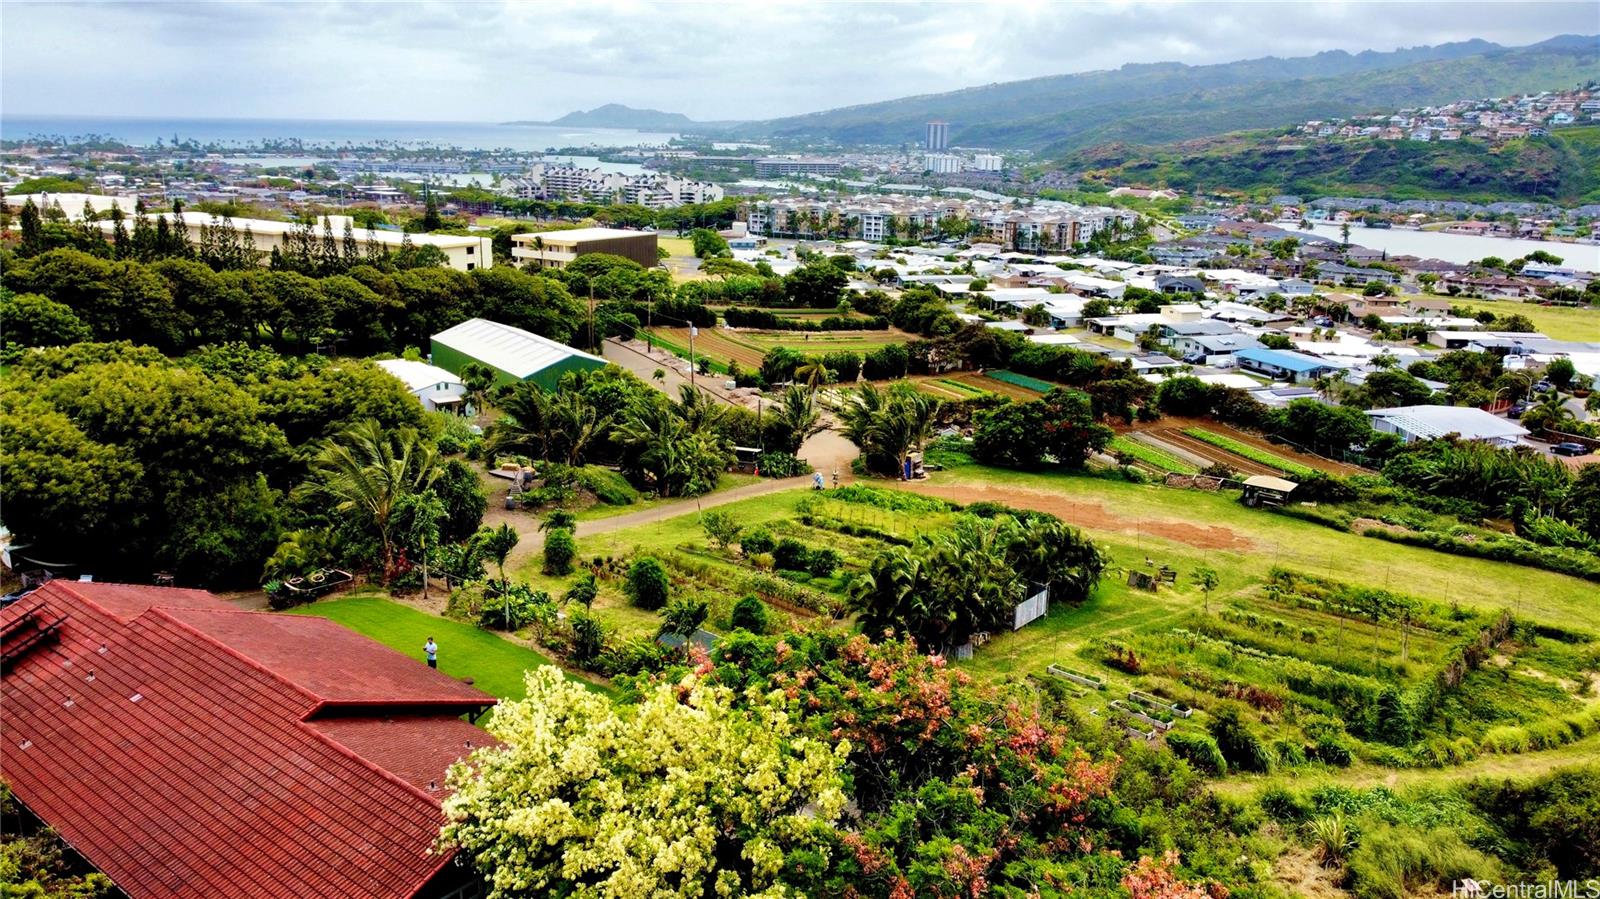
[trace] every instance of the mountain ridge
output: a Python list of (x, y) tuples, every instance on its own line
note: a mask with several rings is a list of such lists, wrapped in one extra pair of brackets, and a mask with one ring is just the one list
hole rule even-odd
[(1600, 36), (1563, 35), (1522, 47), (1506, 47), (1481, 39), (1387, 51), (1325, 51), (1306, 57), (1268, 57), (1199, 66), (1170, 62), (1128, 63), (1118, 68), (987, 84), (735, 125), (721, 131), (729, 135), (890, 144), (919, 142), (926, 120), (951, 121), (951, 141), (961, 145), (1031, 149), (1051, 156), (1110, 140), (1156, 143), (1275, 125), (1304, 113), (1311, 117), (1354, 113), (1375, 106), (1444, 102), (1465, 97), (1564, 86), (1565, 79), (1600, 78)]

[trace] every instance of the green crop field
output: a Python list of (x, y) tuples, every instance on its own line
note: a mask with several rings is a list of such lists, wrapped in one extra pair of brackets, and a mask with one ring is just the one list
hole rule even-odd
[(1250, 460), (1298, 477), (1307, 477), (1315, 472), (1309, 467), (1256, 447), (1203, 428), (1191, 427), (1183, 429), (1183, 434)]
[(1121, 454), (1160, 471), (1184, 474), (1193, 474), (1199, 471), (1198, 467), (1169, 453), (1125, 436), (1118, 436), (1112, 440), (1107, 449), (1114, 454)]

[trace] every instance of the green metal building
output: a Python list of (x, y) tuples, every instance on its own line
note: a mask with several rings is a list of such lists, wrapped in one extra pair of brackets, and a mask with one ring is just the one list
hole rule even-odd
[(468, 363), (478, 363), (494, 369), (498, 384), (512, 384), (522, 381), (532, 381), (547, 391), (556, 390), (561, 378), (568, 372), (603, 368), (607, 363), (603, 359), (519, 328), (483, 319), (471, 319), (433, 336), (431, 340), (432, 364), (458, 375)]

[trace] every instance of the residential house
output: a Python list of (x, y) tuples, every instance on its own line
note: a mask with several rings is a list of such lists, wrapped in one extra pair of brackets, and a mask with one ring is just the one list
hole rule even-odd
[[(410, 658), (325, 618), (242, 610), (204, 591), (120, 584), (53, 581), (0, 610), (0, 773), (18, 802), (131, 899), (230, 896), (348, 899), (459, 899), (483, 894), (481, 878), (438, 842), (450, 765), (495, 740), (470, 723), (495, 704), (495, 698), (423, 663), (419, 643)], [(468, 651), (441, 641), (441, 656)]]
[(1258, 348), (1247, 348), (1233, 354), (1240, 368), (1292, 383), (1304, 383), (1343, 370), (1346, 364), (1293, 351)]

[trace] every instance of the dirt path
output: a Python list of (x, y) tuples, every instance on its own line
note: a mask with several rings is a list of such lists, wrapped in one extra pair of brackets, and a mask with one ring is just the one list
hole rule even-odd
[(1198, 525), (1181, 520), (1131, 518), (1117, 514), (1098, 502), (1075, 501), (1057, 493), (1010, 486), (983, 484), (957, 486), (923, 481), (899, 485), (903, 489), (965, 504), (985, 500), (999, 502), (1013, 507), (1048, 512), (1075, 526), (1087, 529), (1133, 534), (1146, 534), (1187, 544), (1202, 549), (1247, 551), (1255, 547), (1255, 543), (1227, 527)]
[(609, 532), (661, 521), (702, 510), (709, 509), (751, 498), (794, 489), (803, 489), (810, 483), (810, 476), (793, 478), (766, 480), (702, 497), (687, 498), (636, 512), (578, 522), (576, 534), (580, 537)]

